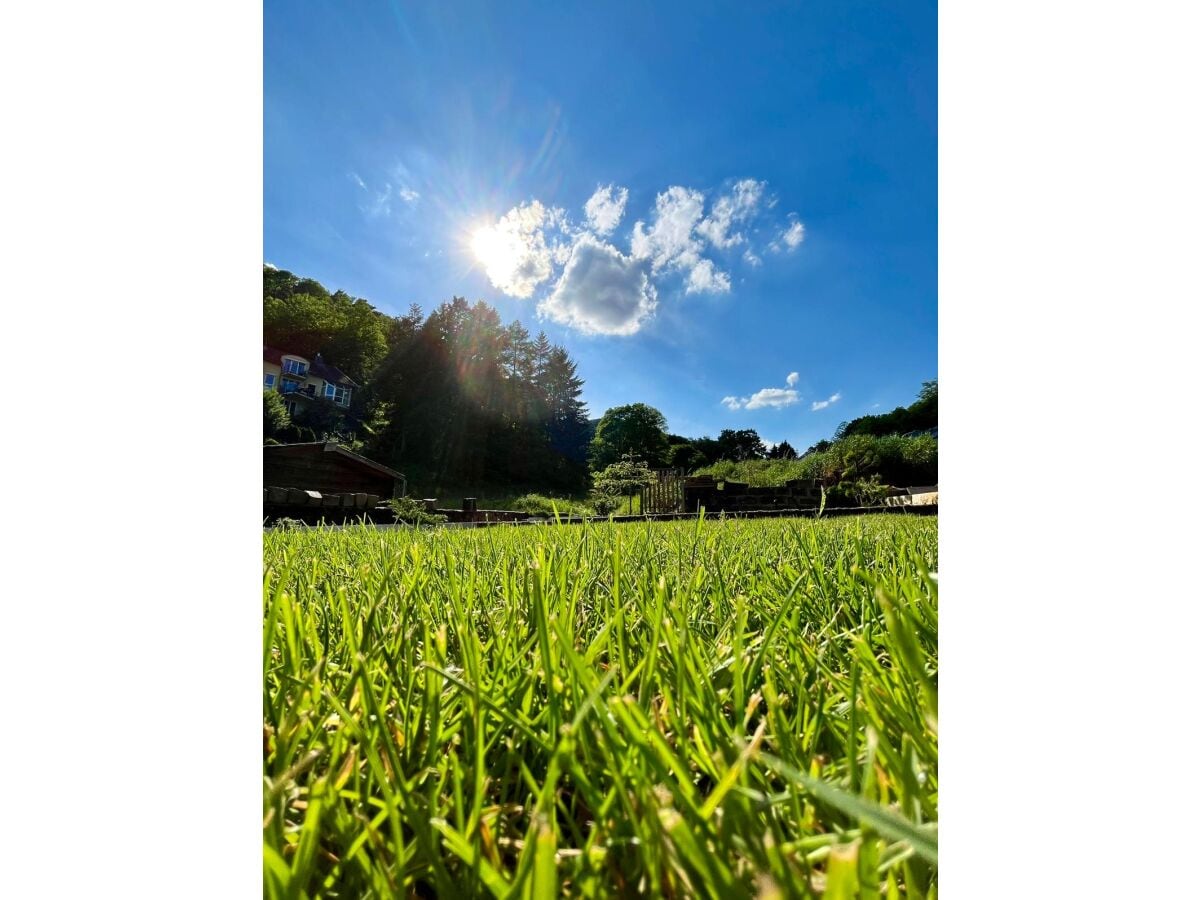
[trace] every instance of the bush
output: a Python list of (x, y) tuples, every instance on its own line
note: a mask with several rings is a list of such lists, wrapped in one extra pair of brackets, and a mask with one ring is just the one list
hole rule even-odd
[(553, 517), (556, 509), (559, 516), (591, 516), (597, 511), (589, 504), (568, 498), (558, 498), (536, 493), (529, 493), (506, 502), (505, 508), (517, 511), (527, 512), (531, 515)]
[(271, 442), (291, 425), (291, 420), (284, 401), (280, 394), (271, 390), (263, 390), (264, 412), (264, 438), (265, 442)]
[(448, 520), (444, 514), (429, 513), (421, 502), (411, 498), (405, 497), (388, 501), (397, 521), (408, 524), (419, 525), (444, 525)]
[(814, 477), (804, 473), (804, 467), (799, 460), (748, 460), (740, 463), (723, 460), (696, 471), (696, 475), (708, 475), (718, 480), (728, 480), (747, 483), (753, 486), (781, 486), (794, 479)]

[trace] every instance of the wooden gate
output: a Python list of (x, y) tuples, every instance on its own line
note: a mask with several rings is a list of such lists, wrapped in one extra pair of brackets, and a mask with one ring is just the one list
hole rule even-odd
[(641, 514), (652, 514), (678, 512), (683, 510), (683, 469), (658, 469), (651, 470), (656, 479), (648, 486), (643, 489), (641, 497)]

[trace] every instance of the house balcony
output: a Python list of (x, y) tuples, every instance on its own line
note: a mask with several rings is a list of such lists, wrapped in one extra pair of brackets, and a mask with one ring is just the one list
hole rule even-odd
[(279, 389), (280, 393), (291, 395), (298, 395), (312, 397), (316, 396), (316, 390), (314, 385), (308, 384), (288, 384), (281, 382)]

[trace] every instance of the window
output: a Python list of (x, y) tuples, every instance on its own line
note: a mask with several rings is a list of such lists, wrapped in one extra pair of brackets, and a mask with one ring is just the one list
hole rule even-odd
[(324, 389), (324, 396), (339, 405), (348, 406), (350, 397), (350, 389), (332, 384), (326, 383)]
[(305, 376), (307, 372), (307, 367), (304, 362), (294, 359), (284, 359), (282, 363), (282, 368), (284, 373), (292, 374), (301, 376)]
[(281, 380), (281, 391), (284, 393), (290, 393), (300, 391), (303, 383), (300, 380), (285, 376)]
[(275, 384), (275, 375), (272, 373), (264, 374), (264, 387), (268, 389), (272, 389)]

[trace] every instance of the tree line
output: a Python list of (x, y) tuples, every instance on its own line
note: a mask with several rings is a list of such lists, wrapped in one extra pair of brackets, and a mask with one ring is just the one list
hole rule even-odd
[(319, 353), (358, 383), (348, 410), (316, 397), (290, 418), (279, 394), (264, 391), (264, 438), (284, 442), (337, 438), (378, 461), (404, 472), (411, 486), (428, 490), (497, 486), (578, 493), (595, 483), (625, 484), (610, 468), (635, 460), (644, 468), (671, 468), (753, 480), (813, 477), (830, 486), (936, 479), (936, 440), (928, 437), (917, 444), (898, 435), (937, 426), (937, 381), (926, 382), (913, 405), (841, 423), (832, 437), (799, 453), (786, 441), (768, 448), (754, 429), (723, 429), (716, 438), (670, 434), (663, 413), (641, 402), (608, 409), (593, 427), (581, 398), (583, 384), (566, 349), (551, 343), (543, 332), (533, 337), (519, 321), (504, 325), (494, 307), (455, 296), (426, 315), (415, 303), (404, 316), (387, 316), (364, 299), (328, 290), (315, 280), (263, 266), (264, 343), (311, 359)]
[(887, 414), (863, 416), (840, 424), (830, 440), (819, 441), (800, 455), (786, 440), (768, 449), (754, 429), (722, 430), (717, 438), (708, 437), (690, 438), (668, 433), (666, 419), (660, 411), (641, 402), (609, 409), (599, 421), (589, 449), (589, 459), (594, 469), (602, 469), (628, 454), (644, 461), (652, 468), (669, 467), (691, 471), (723, 462), (741, 463), (756, 460), (792, 460), (827, 451), (835, 443), (854, 436), (886, 437), (935, 428), (937, 424), (937, 380), (924, 382), (916, 400), (907, 407), (899, 407)]
[(793, 479), (810, 479), (819, 483), (835, 499), (867, 504), (886, 494), (886, 487), (937, 483), (937, 439), (926, 431), (937, 426), (937, 380), (924, 383), (915, 402), (886, 414), (861, 417), (839, 425), (830, 440), (821, 440), (799, 455), (786, 441), (767, 449), (755, 429), (723, 430), (718, 437), (688, 438), (667, 433), (666, 421), (660, 411), (641, 403), (609, 409), (599, 421), (588, 455), (599, 484), (614, 484), (616, 493), (629, 490), (639, 479), (648, 479), (648, 468), (668, 467), (756, 485), (779, 486)]

